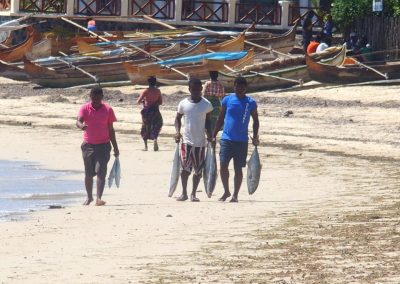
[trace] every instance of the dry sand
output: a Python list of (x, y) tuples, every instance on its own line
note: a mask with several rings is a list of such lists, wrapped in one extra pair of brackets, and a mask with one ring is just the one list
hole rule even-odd
[[(164, 123), (159, 152), (144, 152), (138, 132), (140, 127), (139, 107), (133, 103), (142, 89), (131, 87), (110, 88), (106, 90), (106, 100), (114, 107), (119, 121), (115, 126), (120, 147), (123, 178), (119, 189), (106, 189), (104, 197), (108, 204), (103, 207), (74, 205), (66, 208), (32, 213), (27, 220), (0, 223), (0, 282), (6, 283), (170, 283), (400, 283), (400, 208), (399, 189), (400, 133), (398, 109), (400, 105), (398, 86), (365, 86), (361, 87), (316, 87), (300, 90), (266, 92), (253, 94), (259, 104), (262, 145), (259, 149), (263, 165), (260, 187), (254, 195), (248, 196), (245, 179), (238, 204), (222, 203), (216, 201), (223, 190), (219, 179), (214, 197), (207, 199), (202, 184), (199, 188), (200, 203), (178, 202), (167, 197), (169, 178), (174, 145), (172, 137), (176, 103), (187, 94), (186, 87), (162, 87), (166, 104), (162, 108)], [(67, 90), (33, 89), (34, 85), (1, 80), (0, 85), (0, 135), (1, 159), (34, 161), (49, 169), (77, 171), (71, 178), (83, 180), (80, 146), (82, 133), (74, 128), (75, 117), (79, 107), (87, 98), (88, 90)]]

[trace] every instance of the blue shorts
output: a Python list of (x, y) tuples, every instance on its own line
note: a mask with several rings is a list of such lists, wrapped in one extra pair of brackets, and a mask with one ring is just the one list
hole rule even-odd
[(235, 169), (242, 168), (246, 166), (246, 161), (248, 149), (248, 141), (244, 142), (225, 140), (220, 140), (220, 163), (223, 164), (229, 164), (230, 160), (233, 158), (234, 163), (234, 167)]

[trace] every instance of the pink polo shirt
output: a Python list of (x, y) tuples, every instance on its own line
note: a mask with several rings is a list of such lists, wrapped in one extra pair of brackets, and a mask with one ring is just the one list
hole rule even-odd
[(101, 106), (97, 111), (92, 106), (91, 102), (88, 102), (81, 107), (78, 114), (79, 117), (82, 117), (87, 127), (83, 134), (83, 138), (86, 143), (93, 144), (101, 144), (110, 142), (109, 129), (109, 125), (116, 121), (117, 121), (116, 117), (112, 108), (108, 105), (103, 102)]

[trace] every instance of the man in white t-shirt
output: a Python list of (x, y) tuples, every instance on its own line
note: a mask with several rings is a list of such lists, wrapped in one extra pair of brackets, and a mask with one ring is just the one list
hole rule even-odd
[(323, 38), (322, 37), (321, 42), (318, 46), (316, 50), (316, 53), (320, 53), (322, 52), (329, 47), (330, 47), (331, 43), (331, 39), (329, 38)]
[[(179, 143), (182, 137), (183, 137), (183, 142), (181, 145), (181, 163), (182, 167), (181, 174), (182, 186), (183, 190), (181, 196), (177, 198), (177, 201), (184, 201), (188, 199), (187, 188), (188, 179), (192, 170), (194, 171), (193, 180), (193, 188), (190, 198), (192, 202), (196, 202), (200, 201), (196, 196), (196, 191), (202, 176), (202, 170), (204, 165), (206, 141), (206, 133), (207, 135), (207, 140), (211, 142), (212, 140), (211, 125), (211, 112), (213, 108), (210, 102), (202, 97), (202, 84), (200, 80), (196, 78), (191, 78), (189, 81), (189, 87), (190, 97), (183, 99), (178, 106), (178, 110), (175, 121), (176, 134), (175, 137), (176, 143)], [(183, 135), (181, 135), (182, 117), (184, 117), (184, 124)]]

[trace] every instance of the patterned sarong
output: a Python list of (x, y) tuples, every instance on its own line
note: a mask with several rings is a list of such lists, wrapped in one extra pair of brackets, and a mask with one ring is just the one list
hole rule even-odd
[(141, 135), (144, 140), (149, 140), (147, 139), (153, 140), (157, 139), (162, 127), (163, 123), (163, 119), (158, 106), (152, 106), (150, 107), (144, 107), (141, 112), (142, 118), (142, 122)]

